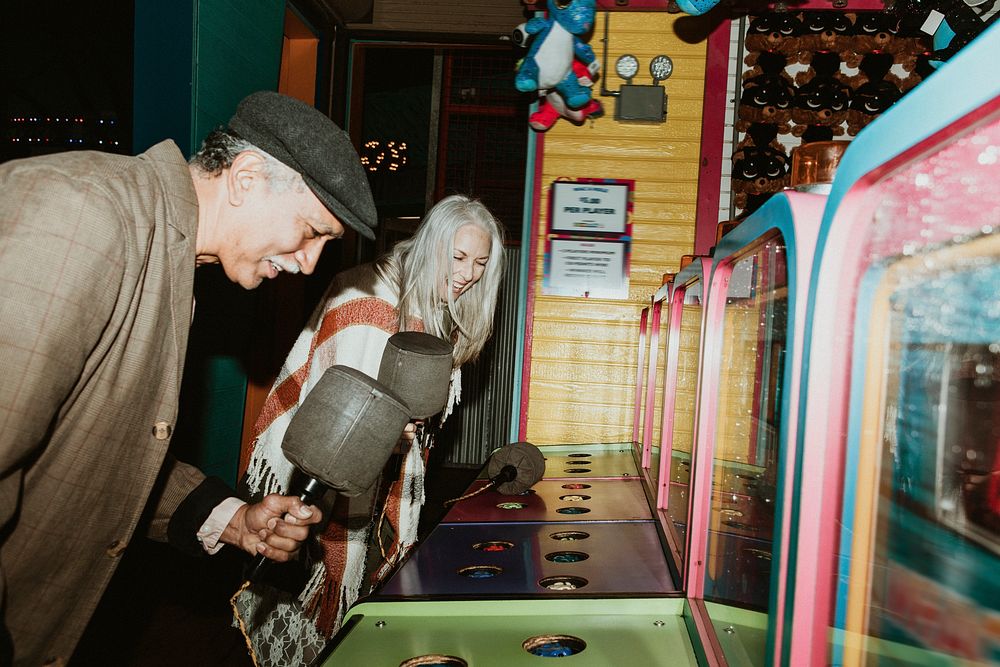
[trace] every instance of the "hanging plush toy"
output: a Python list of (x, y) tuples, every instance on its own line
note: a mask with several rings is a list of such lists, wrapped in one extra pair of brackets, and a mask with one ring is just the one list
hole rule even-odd
[(590, 88), (582, 84), (573, 69), (574, 60), (578, 60), (586, 67), (591, 78), (599, 71), (599, 64), (592, 48), (579, 38), (592, 30), (596, 8), (596, 0), (547, 0), (548, 14), (546, 18), (536, 17), (526, 22), (524, 30), (531, 41), (528, 52), (520, 66), (515, 79), (516, 88), (521, 92), (542, 91), (556, 91), (570, 110), (581, 110), (592, 100)]
[(697, 16), (708, 12), (719, 4), (721, 0), (676, 0), (676, 4), (681, 11), (688, 14)]
[(776, 51), (765, 51), (760, 53), (755, 67), (744, 73), (738, 116), (735, 127), (738, 132), (746, 132), (751, 123), (769, 123), (777, 125), (780, 133), (790, 132), (791, 104), (795, 90), (792, 79), (785, 71), (787, 60), (786, 56)]
[(754, 73), (749, 75), (744, 73), (744, 79), (760, 74), (758, 62), (759, 57), (765, 53), (775, 53), (784, 56), (787, 62), (797, 62), (800, 47), (799, 38), (802, 34), (802, 25), (797, 13), (787, 12), (768, 12), (751, 18), (744, 41), (744, 45), (747, 52), (744, 62)]
[[(551, 90), (541, 98), (537, 111), (529, 116), (529, 124), (535, 131), (545, 131), (551, 128), (559, 118), (564, 118), (576, 124), (581, 124), (587, 117), (594, 118), (603, 116), (603, 107), (597, 99), (590, 99), (582, 108), (574, 110), (569, 108), (559, 93), (555, 90)], [(572, 64), (573, 71), (581, 85), (592, 88), (594, 82), (586, 66), (575, 59)]]
[(894, 57), (889, 53), (868, 53), (859, 63), (859, 74), (851, 79), (853, 90), (847, 114), (847, 134), (854, 136), (867, 125), (884, 112), (902, 96), (899, 84), (901, 80), (890, 72)]
[(789, 159), (782, 144), (777, 141), (777, 126), (766, 123), (754, 123), (749, 127), (745, 137), (734, 152), (731, 184), (735, 206), (743, 211), (740, 217), (748, 215), (759, 207), (774, 193), (780, 191), (788, 185), (789, 173)]
[(803, 142), (832, 140), (833, 136), (840, 136), (844, 134), (843, 124), (846, 119), (852, 90), (842, 80), (840, 57), (836, 51), (817, 52), (812, 56), (810, 69), (795, 75), (799, 85), (794, 94), (792, 104), (792, 135), (803, 138)]

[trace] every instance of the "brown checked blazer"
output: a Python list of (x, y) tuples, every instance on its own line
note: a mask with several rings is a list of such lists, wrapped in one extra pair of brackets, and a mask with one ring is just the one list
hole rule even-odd
[(0, 486), (1, 647), (13, 645), (14, 665), (35, 665), (68, 660), (114, 570), (148, 500), (152, 517), (150, 536), (166, 540), (168, 522), (175, 509), (204, 479), (200, 472), (167, 457), (192, 313), (197, 203), (192, 180), (181, 151), (171, 142), (162, 142), (136, 158), (81, 151), (0, 164)]

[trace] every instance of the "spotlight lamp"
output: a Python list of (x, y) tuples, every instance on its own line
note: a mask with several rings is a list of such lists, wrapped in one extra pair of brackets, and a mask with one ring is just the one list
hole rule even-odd
[(629, 84), (638, 72), (639, 66), (637, 58), (633, 55), (629, 54), (624, 54), (617, 59), (615, 66), (615, 70), (618, 76), (623, 79)]
[(654, 86), (670, 77), (673, 70), (673, 64), (671, 59), (665, 55), (657, 55), (650, 61), (649, 70), (653, 80)]
[[(606, 86), (607, 77), (601, 77), (601, 96), (615, 97), (615, 106), (614, 119), (619, 122), (631, 122), (662, 123), (666, 121), (667, 109), (667, 97), (665, 88), (661, 83), (673, 73), (673, 61), (664, 54), (654, 56), (649, 63), (649, 69), (652, 79), (652, 84), (637, 84), (633, 82), (639, 72), (640, 62), (636, 55), (626, 52), (616, 59), (614, 70), (617, 76), (624, 80), (617, 90), (609, 90)], [(608, 71), (608, 15), (612, 12), (605, 12), (602, 62), (604, 71)], [(619, 4), (629, 0), (615, 0)]]

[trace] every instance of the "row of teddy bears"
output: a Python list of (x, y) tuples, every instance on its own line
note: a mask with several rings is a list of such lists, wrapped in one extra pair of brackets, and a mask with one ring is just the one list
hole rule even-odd
[[(843, 124), (847, 123), (847, 133), (853, 136), (932, 71), (926, 40), (919, 36), (899, 35), (898, 21), (888, 14), (879, 12), (848, 14), (826, 11), (801, 14), (771, 13), (752, 18), (745, 40), (747, 55), (738, 115), (737, 130), (744, 133), (752, 122), (775, 124), (780, 134), (791, 132), (807, 141), (829, 140), (844, 133)], [(809, 66), (792, 77), (785, 69), (795, 65)], [(903, 78), (890, 70), (897, 65), (909, 75)], [(844, 72), (843, 67), (859, 70), (855, 75)]]
[[(772, 12), (752, 18), (744, 42), (748, 52), (735, 127), (744, 136), (733, 155), (732, 188), (736, 207), (749, 214), (773, 193), (787, 186), (788, 157), (777, 135), (790, 133), (805, 142), (832, 140), (847, 133), (853, 137), (934, 70), (927, 37), (902, 28), (898, 17), (886, 12), (845, 13), (826, 11)], [(793, 76), (785, 69), (801, 65), (809, 66)], [(904, 79), (891, 71), (894, 65), (908, 74)], [(857, 74), (848, 74), (843, 68), (857, 69)]]

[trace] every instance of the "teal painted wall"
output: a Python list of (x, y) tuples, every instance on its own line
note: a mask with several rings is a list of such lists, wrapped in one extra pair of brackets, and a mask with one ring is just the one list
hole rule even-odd
[(194, 14), (193, 0), (181, 0), (165, 3), (154, 0), (135, 0), (133, 112), (133, 149), (137, 154), (166, 138), (173, 139), (185, 154), (191, 153), (192, 115), (192, 62)]
[[(188, 156), (198, 148), (205, 134), (228, 120), (240, 99), (251, 92), (264, 89), (277, 90), (285, 8), (284, 0), (135, 0), (134, 148), (137, 153), (165, 138), (172, 138)], [(248, 351), (247, 340), (256, 296), (229, 282), (218, 267), (203, 267), (196, 272), (196, 306), (181, 395), (181, 413), (171, 448), (178, 457), (199, 466), (203, 471), (235, 484), (247, 381), (244, 360)]]

